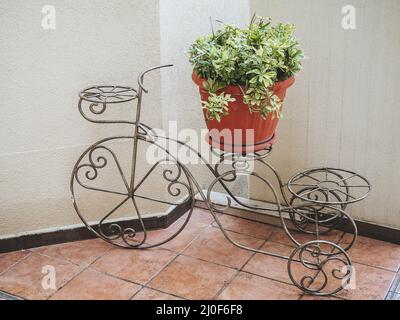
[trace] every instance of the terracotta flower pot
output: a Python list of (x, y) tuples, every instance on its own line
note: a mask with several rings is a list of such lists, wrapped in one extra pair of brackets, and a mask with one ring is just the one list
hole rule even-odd
[[(244, 153), (259, 151), (272, 145), (275, 141), (275, 132), (279, 119), (270, 114), (264, 120), (259, 113), (251, 113), (247, 105), (243, 101), (243, 93), (239, 86), (230, 85), (220, 90), (217, 93), (223, 92), (229, 94), (237, 100), (229, 103), (229, 114), (222, 117), (221, 121), (206, 119), (207, 111), (203, 109), (205, 119), (209, 132), (208, 137), (208, 141), (212, 146), (224, 151)], [(283, 101), (285, 97), (287, 89), (294, 83), (295, 79), (293, 77), (284, 81), (278, 82), (270, 89)], [(210, 93), (204, 89), (203, 84), (206, 80), (200, 77), (193, 71), (192, 78), (195, 84), (199, 86), (199, 90), (202, 101), (207, 101)], [(245, 130), (250, 129), (250, 131)]]

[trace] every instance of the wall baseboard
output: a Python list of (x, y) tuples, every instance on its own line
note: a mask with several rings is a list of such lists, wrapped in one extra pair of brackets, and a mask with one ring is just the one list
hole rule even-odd
[[(49, 230), (40, 232), (35, 232), (4, 238), (0, 238), (0, 253), (33, 248), (43, 246), (62, 243), (96, 238), (96, 235), (83, 225), (79, 225), (79, 226), (66, 229)], [(190, 198), (189, 200), (175, 206), (165, 214), (157, 216), (148, 217), (144, 217), (143, 221), (148, 231), (149, 230), (162, 229), (166, 228), (173, 223), (189, 210), (191, 202)], [(133, 228), (137, 231), (142, 231), (141, 225), (138, 219), (125, 219), (102, 224), (106, 228), (111, 224), (117, 222), (122, 227), (128, 227)], [(98, 230), (97, 224), (92, 224), (93, 229)]]

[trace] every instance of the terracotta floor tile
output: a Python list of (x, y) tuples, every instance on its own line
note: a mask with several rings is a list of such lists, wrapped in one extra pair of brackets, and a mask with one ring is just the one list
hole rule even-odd
[[(295, 247), (295, 243), (289, 238), (284, 229), (275, 227), (269, 240), (272, 241)], [(301, 245), (309, 241), (316, 240), (316, 236), (299, 232), (290, 230), (291, 233), (294, 239), (298, 241)], [(325, 235), (321, 235), (319, 239), (329, 241), (336, 243), (341, 239), (343, 232), (334, 230), (331, 231), (331, 232)]]
[(213, 299), (218, 292), (234, 275), (236, 271), (232, 269), (186, 256), (179, 256), (149, 284), (150, 287), (188, 299)]
[[(258, 253), (251, 258), (251, 259), (245, 266), (243, 269), (245, 271), (281, 281), (291, 284), (292, 283), (288, 275), (287, 266), (288, 263), (287, 260), (276, 257), (270, 256), (263, 254)], [(269, 252), (286, 256), (290, 256), (294, 249), (293, 247), (287, 246), (282, 244), (271, 242), (267, 242), (262, 248), (262, 250)]]
[[(349, 250), (349, 254), (352, 260), (352, 261), (360, 263), (383, 268), (394, 271), (397, 271), (400, 265), (400, 245), (398, 245), (369, 238), (359, 236), (356, 241), (353, 247)], [(348, 242), (350, 234), (344, 237), (344, 242)]]
[[(209, 210), (204, 209), (200, 208), (194, 208), (191, 216), (189, 221), (191, 224), (195, 224), (199, 223), (202, 224), (206, 224), (208, 225), (215, 221), (212, 215)], [(180, 218), (180, 220), (185, 220), (187, 217), (187, 213)]]
[(97, 238), (93, 239), (85, 240), (80, 241), (72, 242), (80, 246), (85, 248), (87, 247), (106, 250), (114, 247), (109, 243), (101, 239)]
[(9, 268), (22, 259), (27, 256), (31, 252), (24, 250), (20, 251), (18, 251), (0, 254), (0, 274), (4, 272)]
[(128, 280), (138, 283), (144, 284), (152, 278), (156, 274), (172, 259), (176, 256), (176, 253), (163, 249), (120, 249), (116, 248), (107, 253), (93, 264), (92, 267), (100, 271)]
[[(186, 248), (204, 229), (210, 226), (200, 223), (193, 223), (193, 224), (189, 222), (185, 227), (175, 238), (168, 242), (162, 245), (161, 247), (166, 249), (175, 251), (180, 252)], [(182, 225), (182, 223), (180, 222), (166, 229), (152, 231), (148, 232), (148, 238), (145, 243), (151, 244), (155, 244), (167, 239), (177, 232)]]
[[(147, 235), (145, 243), (148, 245), (157, 245), (157, 247), (179, 252), (186, 248), (205, 228), (209, 227), (209, 223), (203, 223), (206, 219), (201, 212), (200, 214), (200, 218), (196, 219), (192, 219), (192, 217), (182, 231), (178, 234), (171, 240), (166, 243), (159, 245), (162, 242), (175, 235), (179, 230), (184, 223), (184, 217), (180, 218), (167, 228), (157, 230), (147, 231)], [(138, 231), (134, 239), (130, 239), (131, 243), (138, 242), (143, 242), (144, 233)], [(117, 243), (122, 242), (122, 240), (121, 239), (114, 241)]]
[(60, 258), (67, 260), (72, 263), (83, 266), (89, 265), (99, 257), (112, 248), (112, 245), (99, 239), (97, 240), (91, 240), (59, 244), (37, 248), (34, 251), (41, 254), (53, 257)]
[(356, 263), (354, 263), (355, 277), (355, 289), (344, 290), (336, 295), (347, 299), (358, 300), (380, 300), (385, 299), (386, 293), (387, 293), (392, 280), (396, 274), (394, 272), (388, 271), (382, 269), (371, 267)]
[(267, 279), (257, 276), (241, 272), (228, 286), (220, 295), (217, 299), (222, 300), (296, 300), (300, 298), (300, 293), (298, 289), (293, 286)]
[(56, 273), (56, 287), (58, 288), (75, 276), (81, 269), (81, 268), (64, 260), (43, 256), (32, 252), (30, 255), (12, 267), (0, 276), (0, 290), (28, 299), (46, 299), (56, 291), (52, 289), (43, 289), (42, 284), (42, 279), (47, 275), (41, 272), (44, 266), (54, 266)]
[(135, 295), (132, 300), (182, 300), (182, 299), (159, 291), (148, 288), (143, 288), (140, 292)]
[[(208, 228), (204, 233), (191, 244), (183, 253), (184, 254), (201, 259), (235, 268), (241, 268), (252, 254), (252, 252), (239, 248), (229, 242), (219, 228)], [(256, 249), (260, 248), (264, 241), (259, 239), (253, 238), (245, 235), (232, 232), (227, 232), (232, 239), (240, 244)]]
[(90, 269), (87, 269), (81, 273), (68, 283), (51, 297), (51, 300), (126, 300), (131, 298), (141, 287), (141, 286), (118, 279), (112, 277)]
[[(268, 239), (275, 227), (266, 224), (255, 222), (248, 220), (224, 214), (219, 216), (219, 220), (225, 230), (233, 231), (244, 234), (264, 240)], [(214, 221), (213, 226), (218, 227), (217, 223)]]

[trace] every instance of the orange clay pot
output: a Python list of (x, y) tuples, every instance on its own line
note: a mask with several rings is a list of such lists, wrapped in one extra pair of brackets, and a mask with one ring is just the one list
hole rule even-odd
[[(229, 94), (237, 100), (229, 103), (229, 114), (222, 117), (221, 121), (207, 119), (207, 110), (203, 109), (205, 119), (209, 132), (207, 138), (209, 144), (221, 150), (231, 152), (246, 153), (259, 151), (271, 146), (275, 141), (275, 131), (279, 120), (275, 115), (274, 119), (270, 113), (264, 120), (259, 113), (250, 113), (248, 105), (243, 102), (243, 93), (239, 86), (230, 85), (216, 92)], [(270, 89), (283, 101), (286, 94), (286, 90), (296, 81), (293, 77), (284, 81), (278, 82)], [(199, 86), (199, 90), (202, 101), (207, 101), (210, 93), (204, 89), (203, 84), (206, 80), (200, 77), (193, 71), (192, 78), (195, 84)], [(227, 135), (222, 133), (227, 131), (231, 133)], [(254, 129), (250, 131), (246, 131), (246, 129)]]

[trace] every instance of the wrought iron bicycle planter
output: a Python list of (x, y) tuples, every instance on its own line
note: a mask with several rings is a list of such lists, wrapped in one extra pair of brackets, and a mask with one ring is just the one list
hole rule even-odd
[[(141, 73), (138, 78), (138, 89), (124, 86), (92, 86), (79, 93), (79, 111), (86, 120), (95, 123), (127, 124), (131, 126), (132, 135), (124, 135), (105, 138), (95, 143), (85, 150), (76, 163), (73, 169), (70, 182), (70, 189), (74, 207), (78, 215), (85, 225), (100, 238), (116, 246), (132, 249), (146, 249), (162, 245), (177, 237), (185, 228), (191, 217), (195, 204), (195, 195), (200, 196), (227, 240), (239, 248), (287, 260), (288, 275), (295, 286), (307, 293), (318, 295), (327, 295), (334, 294), (344, 289), (350, 282), (352, 275), (352, 263), (347, 252), (353, 245), (357, 236), (357, 227), (351, 216), (345, 211), (348, 205), (362, 200), (367, 196), (371, 188), (368, 180), (356, 173), (347, 170), (332, 168), (315, 168), (298, 172), (285, 184), (277, 172), (266, 159), (272, 153), (272, 147), (252, 154), (240, 154), (219, 152), (219, 162), (214, 165), (208, 163), (202, 154), (186, 143), (170, 137), (156, 134), (151, 128), (140, 121), (143, 95), (148, 92), (143, 83), (144, 77), (148, 72), (170, 66), (166, 65), (149, 69)], [(225, 229), (218, 215), (231, 206), (232, 202), (259, 215), (267, 215), (272, 211), (278, 212), (282, 226), (288, 237), (295, 245), (292, 254), (288, 256), (249, 247), (235, 241)], [(188, 205), (187, 215), (182, 225), (166, 238), (156, 243), (149, 243), (148, 238), (149, 231), (145, 224), (143, 215), (136, 202), (141, 197), (138, 192), (145, 181), (159, 167), (165, 163), (169, 163), (170, 167), (162, 170), (161, 177), (166, 183), (168, 192), (171, 197), (183, 197)], [(77, 198), (78, 187), (86, 190), (114, 195), (123, 199), (94, 224), (87, 221)], [(249, 176), (262, 182), (265, 188), (274, 199), (273, 206), (255, 206), (245, 203), (231, 192), (229, 184), (242, 175)], [(185, 164), (166, 147), (165, 141), (171, 141), (194, 153), (209, 170), (214, 177), (207, 190), (203, 190), (193, 174)], [(139, 143), (143, 143), (161, 150), (165, 156), (162, 160), (155, 162), (139, 181), (136, 168), (139, 164), (137, 160)], [(110, 105), (128, 103), (136, 100), (136, 115), (134, 121), (98, 119)], [(123, 182), (124, 191), (114, 191), (105, 186), (100, 187), (89, 184), (95, 181), (110, 162), (114, 163)], [(126, 178), (117, 155), (107, 143), (125, 140), (131, 144), (130, 179)], [(126, 202), (132, 202), (137, 218), (139, 229), (110, 219)], [(342, 224), (347, 224), (347, 229), (351, 230), (351, 239), (344, 245), (328, 240), (331, 233)], [(217, 184), (227, 193), (227, 204), (224, 208), (212, 202), (211, 195)], [(314, 240), (303, 242), (297, 238), (293, 230), (312, 238)], [(247, 168), (250, 162), (257, 163), (262, 172), (258, 173)], [(157, 198), (145, 197), (150, 201), (174, 204)], [(266, 176), (266, 171), (273, 177)]]

